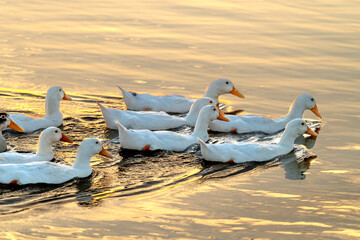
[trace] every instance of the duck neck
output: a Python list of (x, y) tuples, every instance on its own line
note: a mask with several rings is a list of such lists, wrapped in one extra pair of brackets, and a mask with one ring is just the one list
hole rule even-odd
[(49, 141), (51, 140), (42, 139), (40, 138), (38, 145), (38, 151), (37, 149), (36, 155), (51, 155), (53, 157), (54, 155), (52, 147), (52, 142)]
[(205, 115), (200, 115), (200, 113), (196, 122), (194, 130), (191, 136), (198, 137), (204, 141), (207, 141), (209, 137), (208, 132), (208, 126), (211, 120)]
[(294, 147), (294, 144), (295, 140), (298, 136), (297, 134), (291, 131), (288, 130), (290, 129), (285, 129), (284, 133), (282, 135), (279, 143), (277, 144), (290, 152)]
[(204, 95), (204, 97), (206, 97), (214, 99), (216, 102), (217, 104), (218, 102), (218, 98), (220, 94), (218, 90), (212, 87), (212, 85), (210, 85), (207, 89)]
[(292, 104), (290, 107), (288, 114), (286, 116), (287, 120), (290, 120), (288, 121), (298, 118), (302, 118), (304, 111), (306, 110), (304, 106), (296, 99)]
[(0, 152), (3, 152), (7, 150), (7, 145), (5, 140), (3, 136), (1, 130), (0, 132)]
[(73, 167), (81, 170), (82, 171), (86, 171), (90, 169), (91, 170), (90, 164), (90, 160), (93, 155), (94, 154), (90, 154), (86, 149), (81, 146), (80, 147), (77, 154), (75, 162), (73, 166)]
[(185, 119), (188, 123), (189, 125), (194, 126), (195, 126), (200, 110), (193, 106), (195, 105), (193, 104), (190, 109), (189, 113), (186, 115)]
[(62, 115), (60, 111), (60, 101), (57, 100), (50, 96), (46, 96), (45, 114), (45, 118), (47, 118), (56, 119), (60, 117), (62, 120)]

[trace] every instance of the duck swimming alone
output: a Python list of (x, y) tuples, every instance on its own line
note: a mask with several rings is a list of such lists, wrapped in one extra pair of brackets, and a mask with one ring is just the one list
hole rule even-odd
[(59, 109), (60, 105), (60, 100), (67, 100), (71, 101), (72, 100), (64, 91), (61, 87), (51, 87), (47, 92), (46, 98), (45, 111), (45, 115), (43, 119), (36, 119), (23, 114), (14, 113), (10, 113), (10, 117), (22, 128), (24, 129), (24, 132), (28, 133), (33, 132), (39, 129), (43, 129), (52, 126), (58, 127), (58, 126), (62, 125), (63, 121), (63, 117)]
[(10, 128), (19, 132), (23, 132), (25, 131), (14, 122), (11, 119), (8, 113), (0, 112), (0, 152), (3, 152), (7, 150), (7, 145), (5, 140), (2, 134), (2, 130), (6, 128)]
[(261, 162), (270, 160), (278, 156), (284, 155), (288, 153), (293, 150), (294, 146), (294, 142), (296, 138), (300, 135), (305, 133), (309, 134), (313, 136), (317, 136), (317, 133), (316, 133), (308, 127), (305, 121), (301, 119), (294, 119), (287, 124), (285, 130), (282, 135), (279, 143), (275, 144), (246, 143), (242, 143), (232, 144), (228, 143), (222, 144), (206, 144), (203, 140), (199, 138), (198, 141), (199, 141), (203, 158), (209, 161), (220, 162), (241, 163), (245, 162), (254, 161)]
[(198, 119), (197, 119), (193, 133), (190, 135), (185, 135), (167, 131), (155, 131), (155, 132), (148, 130), (129, 130), (127, 129), (117, 121), (115, 121), (118, 127), (121, 146), (123, 149), (142, 150), (148, 150), (152, 151), (157, 150), (169, 150), (179, 152), (183, 151), (191, 145), (197, 142), (197, 138), (207, 141), (209, 137), (207, 130), (208, 130), (208, 125), (211, 120), (218, 119), (224, 121), (229, 121), (224, 116), (223, 112), (218, 108), (214, 106), (206, 106), (201, 109)]
[(249, 115), (235, 116), (225, 115), (230, 121), (225, 123), (215, 120), (211, 122), (209, 126), (212, 131), (223, 132), (243, 133), (256, 132), (261, 132), (265, 133), (270, 134), (277, 132), (284, 129), (287, 123), (294, 119), (298, 118), (302, 118), (303, 114), (306, 109), (310, 109), (314, 114), (320, 118), (322, 118), (317, 107), (314, 97), (308, 94), (303, 94), (298, 96), (292, 104), (288, 113), (285, 117), (281, 117), (272, 119), (261, 115)]
[(0, 165), (0, 183), (5, 184), (17, 184), (21, 185), (42, 183), (51, 184), (60, 184), (68, 181), (74, 178), (83, 178), (89, 176), (92, 172), (90, 164), (90, 158), (97, 154), (110, 158), (112, 157), (101, 145), (97, 139), (86, 139), (81, 144), (78, 151), (75, 162), (72, 167), (70, 166), (52, 162), (37, 162), (22, 164), (8, 164)]
[(164, 130), (166, 129), (177, 128), (181, 126), (186, 125), (194, 127), (200, 111), (203, 107), (207, 105), (211, 105), (216, 106), (216, 101), (210, 98), (205, 97), (196, 100), (192, 105), (189, 112), (186, 117), (182, 117), (170, 115), (164, 112), (149, 112), (127, 111), (119, 110), (111, 108), (107, 108), (98, 103), (100, 107), (106, 123), (107, 127), (111, 129), (118, 129), (118, 128), (114, 121), (116, 120), (120, 122), (124, 127), (132, 129)]
[[(195, 100), (187, 98), (183, 96), (177, 95), (155, 96), (147, 94), (139, 94), (132, 92), (128, 92), (123, 89), (119, 87), (122, 92), (124, 100), (128, 110), (143, 111), (162, 111), (170, 113), (187, 113), (190, 109)], [(229, 93), (244, 99), (244, 96), (236, 89), (231, 81), (227, 79), (217, 79), (210, 84), (205, 92), (204, 97), (208, 97), (215, 100), (217, 105), (218, 101), (218, 98), (220, 95)]]
[(0, 153), (0, 164), (7, 164), (11, 163), (18, 164), (33, 162), (40, 161), (49, 161), (53, 159), (54, 155), (52, 145), (53, 144), (59, 141), (67, 142), (72, 143), (70, 139), (62, 133), (60, 129), (56, 127), (50, 127), (42, 131), (39, 138), (38, 147), (36, 154), (30, 153), (6, 152)]

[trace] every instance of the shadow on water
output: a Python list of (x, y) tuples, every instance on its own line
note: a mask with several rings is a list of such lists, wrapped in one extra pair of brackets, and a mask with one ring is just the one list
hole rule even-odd
[[(91, 162), (93, 172), (91, 176), (81, 179), (75, 179), (63, 184), (53, 185), (41, 184), (21, 186), (2, 185), (0, 189), (0, 215), (9, 215), (29, 211), (40, 208), (46, 208), (49, 204), (54, 205), (75, 202), (82, 206), (97, 206), (104, 198), (146, 198), (195, 181), (199, 182), (249, 174), (280, 166), (284, 169), (286, 178), (295, 180), (305, 179), (305, 173), (309, 167), (312, 159), (317, 158), (307, 150), (313, 147), (316, 139), (300, 136), (296, 141), (296, 147), (294, 151), (284, 156), (262, 163), (251, 162), (242, 164), (214, 164), (201, 159), (199, 145), (190, 146), (185, 153), (176, 153), (168, 151), (160, 151), (143, 153), (139, 152), (119, 150), (118, 135), (117, 131), (105, 129), (104, 121), (96, 103), (98, 101), (122, 109), (124, 105), (120, 97), (113, 97), (97, 95), (81, 96), (71, 95), (74, 100), (69, 107), (63, 109), (64, 117), (64, 125), (60, 127), (65, 134), (74, 141), (74, 144), (58, 143), (54, 145), (55, 161), (65, 164), (73, 164), (78, 147), (83, 139), (89, 137), (95, 137), (101, 139), (114, 158), (110, 160), (99, 157), (94, 157)], [(232, 134), (210, 133), (211, 143), (236, 142), (242, 141), (253, 142), (262, 142), (266, 143), (277, 142), (280, 138), (281, 132), (271, 135), (259, 133), (249, 134)], [(11, 150), (30, 152), (36, 151), (36, 145), (40, 131), (29, 134), (21, 134), (11, 130), (3, 132)], [(25, 102), (29, 98), (40, 97), (37, 95), (9, 92), (10, 97), (17, 98), (20, 94)], [(189, 127), (181, 127), (174, 131), (189, 134), (193, 130)], [(320, 129), (320, 123), (309, 121), (310, 127)], [(39, 101), (34, 108), (39, 109), (43, 107), (43, 101)], [(2, 110), (7, 110), (6, 106), (2, 105)], [(9, 94), (5, 92), (0, 92), (0, 94)]]

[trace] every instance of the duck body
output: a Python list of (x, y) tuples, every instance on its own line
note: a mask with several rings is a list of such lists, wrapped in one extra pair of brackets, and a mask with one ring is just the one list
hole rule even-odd
[(203, 158), (209, 161), (222, 162), (229, 162), (240, 163), (252, 161), (258, 161), (256, 162), (266, 161), (270, 160), (278, 156), (284, 155), (288, 153), (293, 150), (294, 146), (294, 142), (297, 137), (303, 133), (307, 133), (314, 136), (318, 135), (314, 132), (307, 126), (305, 121), (301, 119), (294, 119), (287, 124), (284, 132), (281, 137), (280, 142), (275, 144), (246, 143), (242, 143), (232, 144), (228, 143), (222, 144), (205, 144), (200, 138), (199, 140), (201, 148), (201, 151)]
[(89, 176), (92, 172), (90, 165), (90, 158), (97, 153), (107, 157), (111, 157), (101, 145), (97, 139), (87, 139), (82, 142), (79, 149), (74, 165), (70, 166), (51, 162), (36, 162), (21, 164), (8, 164), (0, 165), (0, 183), (5, 184), (16, 183), (20, 185), (41, 183), (52, 184), (60, 184), (77, 177), (82, 178)]
[(26, 153), (10, 152), (6, 152), (0, 153), (0, 165), (5, 164), (20, 164), (32, 162), (45, 161), (49, 161), (54, 158), (54, 154), (51, 145), (59, 141), (69, 142), (72, 143), (72, 141), (65, 136), (61, 131), (61, 130), (55, 127), (49, 127), (43, 131), (40, 135), (38, 145), (38, 149), (36, 153)]
[(182, 117), (170, 115), (164, 112), (149, 112), (127, 111), (119, 110), (111, 108), (106, 108), (100, 104), (99, 104), (106, 123), (107, 127), (111, 129), (116, 129), (118, 128), (114, 121), (116, 120), (120, 122), (124, 127), (134, 129), (162, 130), (180, 127), (184, 125), (188, 125), (194, 127), (201, 108), (207, 105), (215, 105), (215, 100), (208, 98), (202, 98), (195, 101), (192, 105), (189, 112), (186, 117)]
[(302, 118), (303, 114), (306, 109), (309, 109), (314, 112), (317, 116), (321, 118), (321, 116), (316, 105), (315, 99), (311, 95), (307, 94), (303, 94), (298, 96), (292, 104), (288, 113), (285, 117), (274, 118), (270, 118), (260, 115), (251, 115), (235, 116), (225, 115), (231, 121), (224, 123), (220, 122), (216, 120), (212, 121), (209, 126), (212, 131), (223, 132), (234, 132), (238, 133), (261, 132), (268, 134), (275, 133), (284, 129), (287, 124), (292, 120), (298, 118)]
[(197, 142), (197, 138), (203, 139), (206, 142), (209, 138), (207, 131), (208, 125), (211, 120), (216, 118), (225, 119), (222, 112), (217, 107), (213, 106), (206, 106), (201, 109), (193, 133), (190, 135), (185, 135), (167, 131), (155, 131), (155, 132), (147, 130), (133, 130), (127, 129), (117, 121), (116, 122), (119, 132), (119, 136), (121, 147), (125, 149), (140, 150), (148, 150), (152, 151), (157, 150), (168, 150), (180, 152), (183, 151), (191, 145)]
[[(119, 87), (122, 92), (124, 100), (126, 105), (129, 110), (142, 111), (162, 111), (172, 113), (187, 113), (190, 109), (195, 100), (178, 95), (155, 96), (148, 94), (140, 94), (126, 91)], [(208, 97), (214, 99), (218, 104), (218, 98), (220, 95), (230, 93), (239, 97), (243, 98), (244, 96), (240, 93), (236, 89), (231, 81), (227, 79), (217, 79), (210, 84), (205, 93), (203, 97)]]
[(12, 113), (9, 114), (13, 121), (17, 123), (20, 127), (24, 129), (24, 132), (28, 133), (33, 132), (39, 129), (43, 129), (52, 126), (58, 127), (58, 126), (62, 125), (63, 121), (63, 116), (59, 109), (60, 105), (60, 100), (71, 100), (71, 98), (67, 96), (63, 89), (60, 87), (53, 87), (48, 90), (46, 97), (45, 112), (44, 118), (33, 118), (24, 114)]

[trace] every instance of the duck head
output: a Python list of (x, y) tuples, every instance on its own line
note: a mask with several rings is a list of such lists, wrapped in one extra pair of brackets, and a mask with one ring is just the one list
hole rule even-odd
[(215, 106), (212, 105), (209, 106), (209, 105), (204, 107), (200, 110), (199, 117), (200, 118), (209, 119), (209, 121), (217, 119), (220, 120), (229, 122), (230, 120), (225, 117), (225, 115), (216, 104)]
[(206, 97), (208, 97), (218, 100), (218, 96), (220, 95), (229, 93), (244, 99), (244, 95), (243, 95), (236, 89), (234, 85), (230, 80), (226, 79), (217, 79), (210, 84), (206, 91), (205, 96)]
[(101, 144), (99, 140), (97, 139), (85, 139), (81, 144), (79, 150), (80, 153), (80, 150), (87, 153), (87, 155), (92, 156), (98, 154), (105, 157), (112, 158), (113, 158), (105, 149)]
[(305, 133), (315, 137), (319, 135), (318, 134), (308, 127), (308, 126), (305, 121), (306, 120), (298, 119), (294, 119), (287, 124), (285, 128), (285, 132), (289, 132), (296, 136), (296, 137)]
[(71, 101), (72, 100), (65, 92), (61, 87), (52, 87), (50, 88), (49, 88), (47, 93), (46, 98), (48, 98), (56, 101), (65, 100)]
[(216, 106), (216, 101), (213, 99), (206, 97), (202, 97), (204, 98), (197, 99), (192, 105), (189, 112), (186, 117), (186, 119), (190, 125), (194, 126), (198, 117), (200, 110), (205, 106), (209, 105)]
[(24, 132), (24, 130), (13, 121), (12, 120), (8, 114), (4, 112), (0, 112), (0, 131), (8, 127), (19, 132)]
[(60, 129), (56, 127), (49, 127), (47, 128), (41, 132), (39, 140), (39, 143), (43, 143), (42, 142), (50, 144), (57, 143), (55, 142), (61, 141), (66, 142), (73, 143), (73, 141), (69, 139), (66, 135), (64, 135)]
[(294, 107), (296, 105), (300, 106), (297, 108), (307, 109), (311, 110), (317, 117), (322, 118), (321, 114), (320, 114), (314, 97), (308, 94), (303, 94), (299, 96), (298, 96), (294, 103), (293, 102)]

